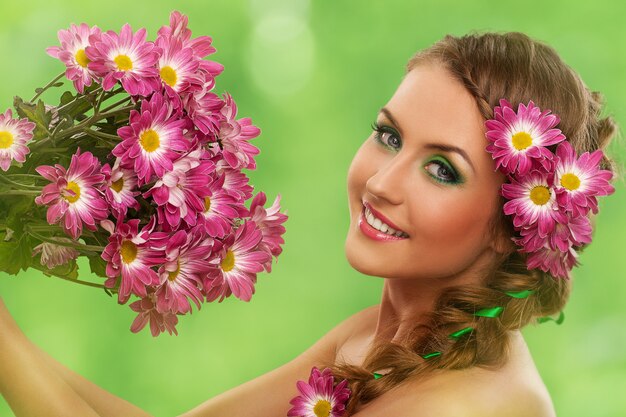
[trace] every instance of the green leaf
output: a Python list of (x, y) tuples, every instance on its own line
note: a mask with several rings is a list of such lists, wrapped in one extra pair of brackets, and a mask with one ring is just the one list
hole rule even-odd
[(31, 240), (29, 236), (24, 234), (17, 239), (13, 239), (9, 241), (0, 241), (0, 270), (5, 272), (10, 275), (17, 275), (20, 269), (27, 270), (32, 262), (32, 253)]
[(48, 136), (48, 132), (50, 121), (52, 117), (51, 112), (46, 110), (42, 100), (38, 101), (37, 105), (26, 102), (19, 96), (15, 96), (13, 104), (18, 114), (22, 118), (27, 118), (36, 124), (36, 127), (33, 133), (33, 139), (38, 140)]
[(71, 93), (73, 92), (67, 91), (65, 91), (62, 95), (60, 99), (60, 103), (59, 107), (65, 105), (75, 99), (75, 95)]
[(91, 272), (99, 276), (104, 278), (108, 278), (106, 274), (106, 268), (107, 262), (99, 256), (88, 256)]
[(23, 219), (34, 205), (34, 196), (12, 195), (8, 196), (3, 196), (0, 203), (0, 211), (5, 217), (5, 224), (7, 225), (16, 232), (16, 234), (21, 235), (23, 229), (24, 223)]

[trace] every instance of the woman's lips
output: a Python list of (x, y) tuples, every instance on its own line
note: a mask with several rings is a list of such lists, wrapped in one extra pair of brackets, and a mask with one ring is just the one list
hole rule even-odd
[(371, 226), (367, 221), (365, 217), (365, 206), (361, 212), (358, 222), (358, 226), (361, 231), (368, 237), (374, 240), (386, 242), (391, 241), (395, 241), (407, 239), (407, 237), (403, 237), (390, 235), (380, 231)]
[(363, 201), (363, 204), (373, 215), (392, 228), (397, 231), (401, 231), (405, 233), (407, 232), (405, 232), (390, 220), (384, 216), (384, 215), (373, 208), (367, 201)]

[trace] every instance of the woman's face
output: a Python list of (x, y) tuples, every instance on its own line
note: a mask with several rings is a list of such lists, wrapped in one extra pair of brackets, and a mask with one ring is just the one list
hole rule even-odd
[[(407, 74), (391, 99), (379, 113), (376, 120), (382, 132), (374, 131), (359, 148), (351, 164), (348, 175), (350, 226), (345, 244), (347, 258), (351, 265), (364, 274), (392, 278), (442, 278), (455, 276), (489, 261), (497, 246), (488, 234), (490, 218), (499, 210), (499, 190), (506, 177), (495, 169), (495, 163), (486, 149), (484, 121), (471, 94), (443, 67), (433, 64), (420, 64)], [(404, 234), (396, 237), (375, 229), (363, 219), (365, 206), (370, 206), (387, 225)], [(374, 227), (385, 229), (379, 222)]]

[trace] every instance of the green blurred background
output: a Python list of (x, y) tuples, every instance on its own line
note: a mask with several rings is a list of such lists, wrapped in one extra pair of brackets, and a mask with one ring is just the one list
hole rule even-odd
[[(231, 297), (220, 304), (205, 304), (200, 311), (180, 319), (177, 338), (166, 334), (154, 339), (147, 330), (135, 336), (128, 329), (136, 314), (99, 291), (27, 271), (16, 277), (0, 273), (0, 294), (26, 335), (61, 362), (106, 389), (158, 416), (178, 415), (209, 398), (267, 372), (294, 358), (345, 317), (379, 301), (382, 279), (360, 275), (346, 262), (343, 245), (349, 221), (346, 194), (346, 174), (354, 153), (370, 133), (370, 123), (398, 86), (408, 57), (449, 33), (460, 35), (472, 30), (522, 31), (555, 47), (591, 88), (605, 93), (608, 112), (626, 127), (626, 31), (624, 2), (603, 0), (583, 3), (559, 0), (514, 2), (390, 1), (385, 2), (244, 0), (162, 2), (141, 0), (96, 2), (35, 0), (30, 2), (3, 2), (0, 17), (0, 111), (10, 107), (14, 95), (30, 98), (34, 89), (65, 69), (61, 63), (45, 55), (45, 47), (58, 44), (56, 31), (82, 22), (117, 31), (127, 21), (135, 29), (147, 27), (151, 41), (174, 8), (188, 15), (194, 35), (211, 35), (218, 52), (211, 57), (225, 65), (225, 71), (217, 80), (217, 92), (230, 91), (239, 106), (239, 116), (250, 116), (263, 132), (253, 143), (261, 149), (257, 171), (248, 172), (256, 190), (265, 190), (271, 202), (279, 192), (289, 216), (284, 249), (271, 274), (261, 274), (251, 303)], [(581, 257), (582, 266), (575, 270), (575, 284), (563, 324), (548, 323), (523, 329), (526, 339), (560, 416), (617, 416), (626, 414), (626, 304), (622, 301), (626, 291), (623, 257), (626, 201), (623, 182), (618, 184), (615, 196), (602, 201), (593, 243)], [(608, 151), (622, 161), (626, 153), (616, 142)], [(81, 278), (98, 280), (83, 261)], [(6, 403), (0, 400), (0, 415), (12, 415)]]

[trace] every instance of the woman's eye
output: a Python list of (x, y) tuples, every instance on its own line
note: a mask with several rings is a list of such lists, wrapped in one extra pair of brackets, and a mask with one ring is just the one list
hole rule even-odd
[(376, 131), (375, 135), (375, 139), (380, 143), (388, 148), (397, 149), (401, 148), (401, 141), (397, 135), (396, 135), (395, 131), (385, 126), (382, 126), (375, 122), (372, 126), (372, 130)]
[(383, 132), (380, 136), (380, 140), (385, 144), (393, 148), (399, 148), (401, 145), (399, 138), (392, 134), (387, 132)]
[(425, 165), (425, 167), (430, 174), (437, 180), (441, 182), (452, 183), (458, 182), (458, 178), (455, 172), (444, 163), (438, 160), (432, 160)]

